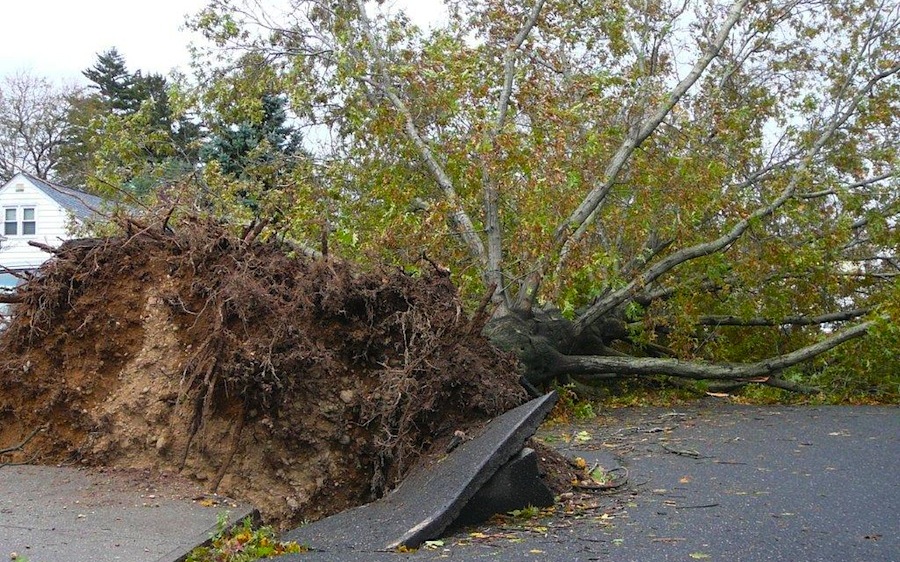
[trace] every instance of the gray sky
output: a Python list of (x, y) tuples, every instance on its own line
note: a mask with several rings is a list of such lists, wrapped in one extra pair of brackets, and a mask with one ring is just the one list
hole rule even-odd
[(173, 67), (186, 67), (189, 60), (187, 47), (190, 37), (186, 31), (181, 31), (186, 14), (196, 12), (205, 5), (204, 0), (154, 0), (147, 2), (111, 0), (5, 0), (2, 7), (3, 18), (6, 23), (0, 35), (0, 75), (7, 75), (20, 70), (29, 70), (36, 75), (64, 81), (82, 79), (80, 72), (94, 63), (98, 53), (115, 46), (124, 57), (129, 69), (167, 74)]
[[(189, 60), (187, 47), (192, 35), (182, 29), (186, 15), (195, 13), (205, 6), (206, 0), (155, 0), (139, 2), (128, 0), (2, 0), (0, 11), (5, 24), (0, 36), (0, 77), (23, 70), (61, 82), (73, 81), (84, 82), (81, 71), (93, 65), (97, 54), (115, 46), (123, 56), (130, 70), (167, 74), (174, 68), (179, 67), (186, 71)], [(407, 7), (415, 21), (426, 21), (438, 11), (438, 0), (397, 0), (388, 3)], [(259, 0), (264, 5), (279, 0)]]

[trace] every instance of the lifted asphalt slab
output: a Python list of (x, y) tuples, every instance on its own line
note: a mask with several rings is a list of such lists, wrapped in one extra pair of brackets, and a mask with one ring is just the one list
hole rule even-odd
[(602, 494), (584, 511), (525, 521), (505, 520), (463, 529), (413, 553), (309, 552), (302, 556), (308, 562), (459, 560), (581, 562), (591, 561), (642, 562), (676, 561), (743, 562), (899, 562), (900, 554), (900, 410), (896, 407), (748, 407), (707, 400), (700, 405), (667, 409), (626, 409), (612, 411), (592, 421), (573, 425), (542, 427), (537, 437), (566, 454), (607, 465), (619, 462), (629, 471), (629, 487), (614, 494)]
[[(331, 551), (345, 553), (392, 550), (402, 547), (416, 548), (427, 540), (436, 538), (455, 520), (467, 503), (500, 468), (523, 448), (526, 440), (531, 437), (557, 400), (557, 394), (553, 392), (515, 408), (492, 420), (478, 437), (465, 442), (432, 466), (420, 467), (403, 481), (398, 488), (379, 500), (332, 516), (286, 533), (283, 538), (300, 542), (318, 551)], [(305, 560), (306, 554), (283, 556), (284, 561)]]
[(200, 501), (193, 500), (192, 496), (199, 497), (200, 491), (174, 477), (170, 478), (141, 471), (126, 471), (38, 466), (3, 466), (0, 470), (0, 559), (9, 560), (14, 552), (32, 562), (173, 562), (210, 537), (220, 513), (230, 512), (230, 521), (238, 521), (252, 512), (249, 506), (237, 504), (224, 498), (206, 496)]

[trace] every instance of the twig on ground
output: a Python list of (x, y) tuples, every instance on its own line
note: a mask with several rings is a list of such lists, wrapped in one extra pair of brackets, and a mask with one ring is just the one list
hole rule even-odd
[(686, 450), (676, 449), (668, 446), (664, 444), (660, 444), (663, 449), (668, 452), (674, 454), (687, 457), (700, 459), (701, 458), (709, 458), (696, 451), (692, 450)]

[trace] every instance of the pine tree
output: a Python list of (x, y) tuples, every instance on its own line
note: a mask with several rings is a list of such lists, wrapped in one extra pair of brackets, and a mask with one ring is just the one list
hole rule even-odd
[[(161, 74), (129, 71), (124, 57), (114, 48), (98, 55), (96, 63), (82, 73), (91, 83), (88, 95), (72, 103), (68, 119), (68, 138), (60, 167), (70, 185), (88, 186), (91, 177), (101, 178), (100, 184), (128, 185), (138, 192), (144, 192), (162, 183), (173, 181), (176, 177), (192, 170), (197, 162), (196, 142), (199, 137), (199, 127), (186, 116), (176, 114), (170, 99), (171, 83)], [(116, 141), (129, 137), (135, 140), (121, 143)], [(105, 155), (100, 162), (96, 156), (101, 153)]]
[(137, 94), (139, 89), (135, 81), (136, 76), (128, 71), (124, 58), (114, 47), (98, 55), (97, 62), (92, 66), (81, 73), (93, 83), (91, 88), (96, 89), (103, 101), (115, 112), (132, 113), (138, 109), (141, 101)]

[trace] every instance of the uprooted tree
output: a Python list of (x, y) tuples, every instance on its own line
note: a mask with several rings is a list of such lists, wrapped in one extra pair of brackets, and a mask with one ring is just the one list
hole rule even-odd
[(276, 88), (290, 97), (294, 123), (305, 127), (311, 149), (291, 174), (262, 168), (231, 177), (212, 165), (203, 170), (203, 191), (252, 197), (258, 227), (356, 258), (372, 255), (410, 267), (423, 257), (447, 265), (473, 302), (487, 292), (494, 308), (486, 332), (498, 346), (516, 352), (532, 383), (571, 376), (581, 380), (650, 375), (761, 383), (795, 390), (805, 385), (779, 375), (865, 333), (876, 333), (882, 357), (896, 361), (898, 284), (898, 145), (900, 8), (895, 3), (862, 0), (837, 3), (796, 0), (770, 2), (614, 1), (608, 2), (447, 0), (445, 16), (426, 31), (381, 3), (292, 0), (266, 14), (253, 2), (212, 2), (192, 22), (209, 40), (213, 64), (200, 65), (202, 113), (259, 116), (259, 100)]
[[(660, 374), (697, 379), (752, 380), (787, 388), (801, 388), (778, 374), (870, 331), (897, 339), (888, 317), (898, 301), (897, 229), (898, 51), (900, 8), (889, 2), (698, 2), (448, 1), (446, 17), (424, 32), (400, 12), (389, 12), (367, 2), (336, 3), (294, 0), (280, 12), (262, 13), (252, 4), (214, 2), (193, 21), (220, 53), (237, 51), (264, 64), (290, 94), (297, 117), (320, 139), (313, 179), (297, 179), (318, 201), (293, 222), (293, 236), (313, 236), (317, 224), (344, 253), (380, 250), (383, 257), (409, 263), (423, 253), (447, 265), (470, 293), (490, 291), (495, 313), (486, 330), (494, 342), (517, 353), (533, 383), (564, 375), (587, 379)], [(222, 63), (215, 70), (225, 84), (241, 82), (241, 66)]]

